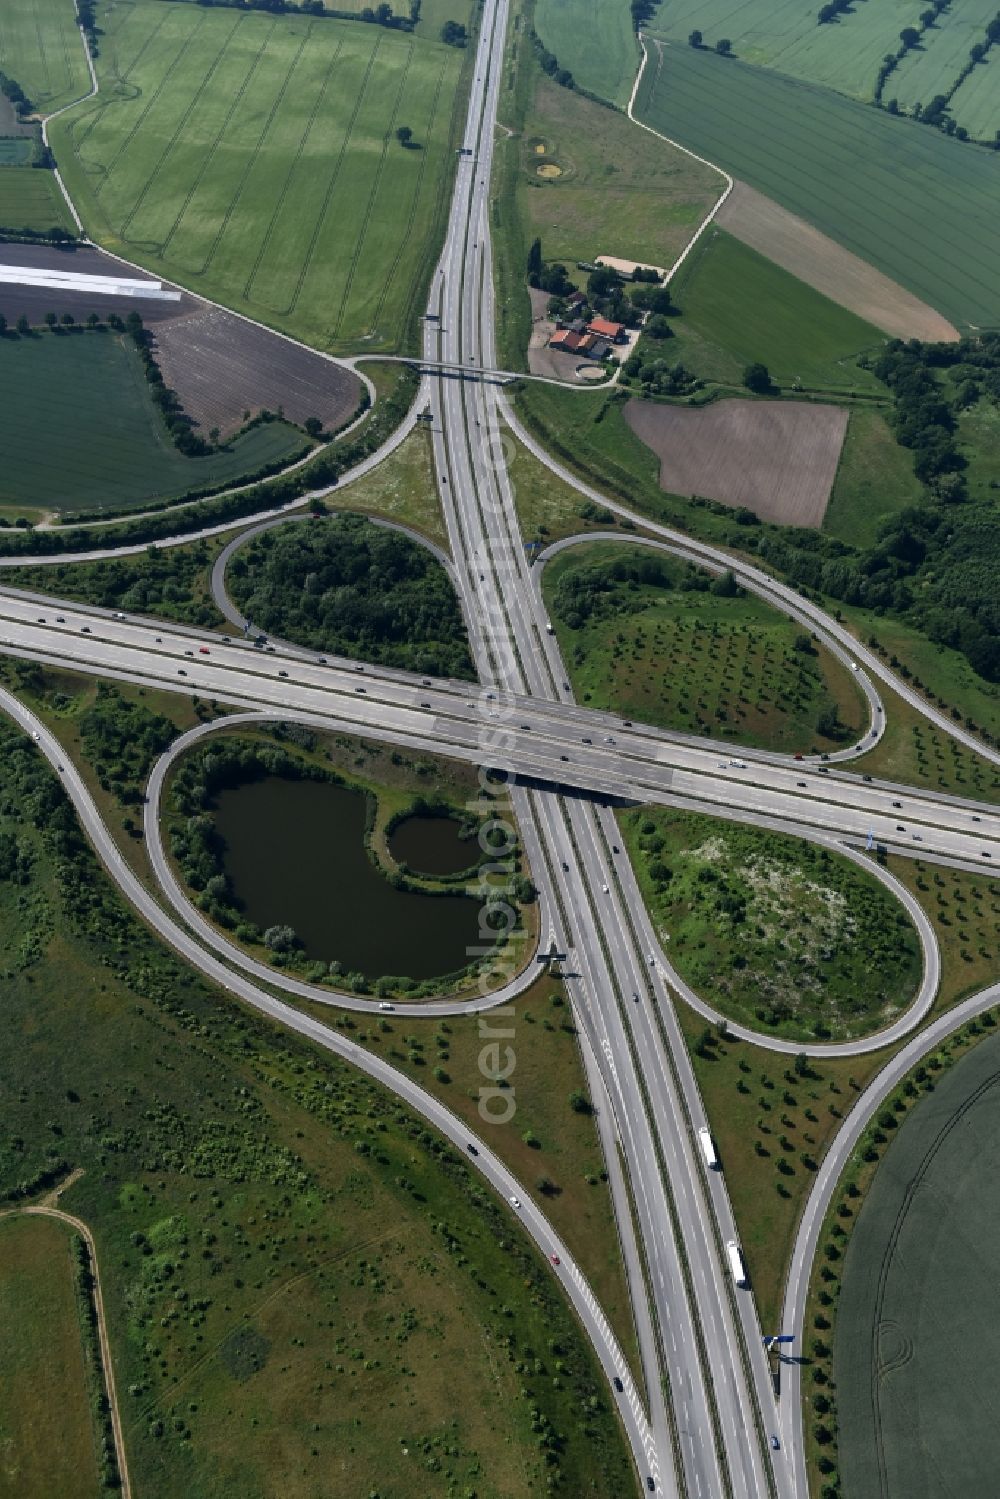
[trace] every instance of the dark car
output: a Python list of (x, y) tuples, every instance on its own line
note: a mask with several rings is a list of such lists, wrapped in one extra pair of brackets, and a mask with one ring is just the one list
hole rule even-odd
[(473, 1156), (478, 1156), (479, 1153), (477, 1147), (470, 1143), (468, 1143), (466, 1147), (468, 1153)]
[(623, 1392), (623, 1384), (621, 1380), (617, 1375), (613, 1379), (614, 1388), (619, 1392)]

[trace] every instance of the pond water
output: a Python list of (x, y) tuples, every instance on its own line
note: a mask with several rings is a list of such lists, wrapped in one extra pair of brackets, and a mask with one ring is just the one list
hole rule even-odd
[(466, 966), (468, 946), (478, 944), (478, 903), (465, 895), (433, 896), (393, 889), (372, 862), (364, 846), (365, 800), (362, 794), (328, 783), (272, 776), (219, 792), (213, 820), (226, 845), (224, 865), (247, 917), (262, 929), (284, 923), (295, 929), (309, 958), (340, 961), (345, 971), (360, 971), (370, 978), (399, 974), (420, 980), (452, 972)]
[(478, 861), (479, 847), (476, 839), (462, 839), (459, 835), (460, 825), (456, 819), (447, 816), (433, 817), (422, 815), (413, 815), (402, 820), (393, 830), (388, 841), (391, 854), (398, 862), (407, 864), (412, 871), (425, 875), (438, 876), (454, 874), (466, 869)]

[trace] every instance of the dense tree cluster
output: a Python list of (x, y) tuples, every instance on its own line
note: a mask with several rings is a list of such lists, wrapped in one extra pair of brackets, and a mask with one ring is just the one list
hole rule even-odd
[(176, 737), (177, 729), (168, 718), (124, 697), (113, 684), (98, 681), (94, 703), (82, 713), (79, 722), (82, 750), (93, 766), (103, 789), (113, 793), (123, 804), (142, 800), (137, 784), (144, 779), (156, 759)]
[(427, 550), (401, 533), (380, 527), (358, 515), (342, 514), (319, 521), (292, 525), (263, 533), (234, 556), (228, 575), (231, 596), (243, 614), (262, 630), (310, 647), (445, 676), (473, 676), (458, 599), (443, 567)]

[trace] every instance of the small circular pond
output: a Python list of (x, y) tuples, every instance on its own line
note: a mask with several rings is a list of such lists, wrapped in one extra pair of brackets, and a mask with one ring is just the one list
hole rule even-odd
[[(217, 793), (213, 818), (225, 846), (223, 864), (246, 917), (261, 928), (286, 924), (294, 929), (310, 959), (341, 962), (345, 972), (358, 971), (370, 978), (401, 974), (419, 980), (455, 972), (467, 966), (469, 948), (478, 943), (478, 902), (462, 894), (434, 895), (395, 889), (373, 863), (364, 845), (366, 805), (363, 794), (326, 782), (270, 776)], [(467, 843), (462, 856), (470, 862)]]
[(389, 836), (388, 844), (390, 852), (395, 859), (417, 873), (434, 877), (453, 875), (469, 868), (478, 862), (479, 847), (477, 841), (460, 837), (460, 824), (452, 817), (414, 814), (400, 821)]

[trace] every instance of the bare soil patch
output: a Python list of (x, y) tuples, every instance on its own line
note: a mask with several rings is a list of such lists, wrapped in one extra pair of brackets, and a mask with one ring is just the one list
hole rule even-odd
[[(287, 419), (300, 424), (314, 414), (331, 430), (342, 426), (358, 407), (363, 387), (356, 376), (323, 356), (184, 291), (179, 302), (4, 284), (0, 289), (0, 310), (12, 328), (22, 313), (35, 326), (42, 324), (46, 312), (69, 313), (81, 323), (93, 312), (103, 319), (113, 312), (124, 318), (137, 311), (153, 335), (155, 351), (167, 383), (176, 390), (185, 410), (206, 433), (216, 426), (225, 437), (242, 427), (245, 414), (282, 408)], [(0, 264), (71, 270), (84, 275), (120, 276), (159, 283), (158, 279), (134, 267), (127, 268), (91, 245), (69, 249), (0, 243)]]
[(819, 528), (826, 512), (849, 416), (845, 407), (776, 401), (726, 400), (702, 409), (675, 407), (631, 399), (623, 410), (629, 427), (660, 458), (660, 486), (675, 494), (694, 495), (753, 510), (762, 520)]
[(939, 342), (958, 341), (959, 333), (940, 313), (802, 219), (744, 183), (738, 182), (716, 218), (719, 226), (817, 290), (893, 336)]
[(154, 349), (166, 381), (181, 394), (185, 410), (207, 431), (217, 426), (225, 436), (241, 426), (245, 412), (255, 414), (265, 407), (300, 425), (316, 415), (328, 429), (335, 430), (347, 422), (358, 407), (362, 387), (356, 376), (323, 356), (213, 306), (203, 304), (187, 317), (158, 323), (154, 331)]

